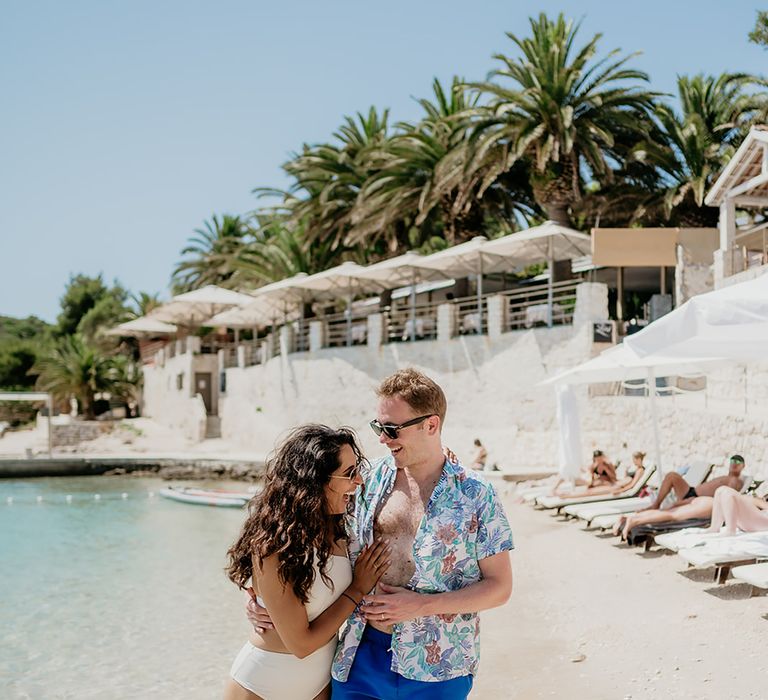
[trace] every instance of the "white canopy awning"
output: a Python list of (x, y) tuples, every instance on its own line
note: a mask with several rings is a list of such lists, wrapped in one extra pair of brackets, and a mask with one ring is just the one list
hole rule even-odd
[(157, 335), (167, 335), (174, 334), (178, 331), (175, 325), (169, 324), (148, 316), (143, 316), (128, 322), (123, 323), (107, 331), (106, 335), (114, 336), (133, 337), (137, 337)]
[(152, 311), (148, 316), (156, 320), (191, 326), (201, 323), (223, 310), (236, 306), (241, 306), (253, 301), (253, 297), (249, 295), (222, 288), (214, 285), (209, 285), (198, 289), (174, 296), (169, 302)]
[[(502, 261), (496, 264), (501, 265), (512, 263), (517, 266), (526, 265), (549, 260), (563, 260), (577, 258), (591, 254), (591, 236), (553, 222), (547, 221), (539, 226), (488, 241), (484, 248), (485, 254), (502, 256)], [(490, 273), (495, 270), (485, 270)]]
[(659, 354), (680, 359), (706, 356), (726, 358), (734, 361), (763, 360), (768, 359), (768, 273), (757, 278), (694, 297), (681, 306), (626, 339), (625, 344), (640, 357)]
[(544, 380), (542, 384), (568, 385), (594, 383), (628, 381), (648, 378), (649, 370), (653, 370), (654, 376), (659, 377), (687, 375), (700, 375), (716, 367), (729, 363), (726, 359), (709, 357), (674, 358), (656, 354), (652, 356), (640, 357), (626, 346), (626, 342), (607, 350), (595, 357), (583, 363)]

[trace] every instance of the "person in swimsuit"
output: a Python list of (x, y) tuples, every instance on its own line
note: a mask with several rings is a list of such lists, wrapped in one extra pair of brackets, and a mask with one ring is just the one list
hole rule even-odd
[[(740, 455), (732, 455), (729, 465), (729, 474), (706, 482), (696, 487), (692, 487), (676, 472), (668, 474), (663, 481), (654, 505), (648, 508), (622, 518), (614, 528), (614, 534), (621, 532), (622, 539), (627, 539), (630, 531), (637, 525), (667, 522), (678, 522), (691, 519), (711, 517), (713, 511), (714, 493), (724, 485), (740, 491), (743, 484), (741, 473), (745, 465), (744, 458)], [(659, 507), (670, 490), (674, 490), (679, 500), (666, 510)]]
[(669, 493), (673, 490), (678, 500), (677, 505), (685, 501), (704, 496), (712, 498), (719, 487), (726, 486), (738, 490), (742, 487), (743, 481), (740, 475), (746, 463), (741, 455), (735, 454), (729, 460), (729, 473), (725, 476), (709, 480), (697, 486), (690, 486), (678, 472), (671, 472), (664, 477), (657, 496), (653, 504), (644, 510), (660, 509), (662, 503)]
[(606, 483), (601, 483), (595, 486), (588, 486), (585, 488), (578, 488), (574, 490), (560, 494), (563, 499), (573, 498), (574, 499), (583, 499), (584, 497), (600, 495), (613, 495), (618, 496), (631, 490), (643, 476), (645, 472), (645, 467), (643, 463), (646, 454), (637, 450), (633, 455), (633, 470), (628, 470), (625, 477), (616, 480), (614, 484)]
[[(715, 491), (710, 532), (732, 535), (736, 534), (739, 530), (743, 532), (758, 532), (768, 530), (768, 503), (765, 496), (741, 494), (736, 490), (726, 486), (722, 486)], [(761, 485), (757, 492), (765, 491), (765, 487)]]
[(480, 440), (476, 438), (474, 441), (474, 445), (476, 449), (475, 455), (471, 467), (473, 470), (482, 471), (484, 470), (488, 454), (486, 449), (482, 444)]
[(274, 628), (253, 633), (234, 660), (224, 694), (225, 700), (309, 700), (330, 698), (330, 672), (339, 628), (386, 572), (390, 557), (388, 544), (381, 539), (364, 549), (355, 562), (354, 575), (348, 557), (344, 519), (353, 493), (362, 483), (361, 470), (366, 463), (351, 429), (336, 430), (320, 425), (308, 425), (295, 429), (267, 462), (264, 490), (251, 501), (250, 512), (239, 537), (229, 551), (228, 577), (243, 590), (252, 582), (252, 594), (269, 612)]

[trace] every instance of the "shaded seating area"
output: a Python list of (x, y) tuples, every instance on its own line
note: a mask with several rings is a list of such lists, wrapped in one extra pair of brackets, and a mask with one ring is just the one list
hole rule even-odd
[[(245, 293), (209, 287), (177, 296), (139, 321), (174, 324), (175, 328), (167, 331), (165, 350), (152, 360), (159, 362), (185, 351), (221, 354), (223, 368), (261, 364), (282, 354), (331, 348), (444, 339), (464, 335), (496, 335), (511, 331), (572, 323), (577, 299), (577, 289), (584, 281), (559, 264), (590, 254), (590, 236), (548, 221), (537, 227), (489, 240), (481, 236), (425, 257), (412, 251), (368, 266), (347, 262), (313, 275), (300, 274)], [(516, 274), (535, 262), (547, 264), (542, 279), (519, 279)]]

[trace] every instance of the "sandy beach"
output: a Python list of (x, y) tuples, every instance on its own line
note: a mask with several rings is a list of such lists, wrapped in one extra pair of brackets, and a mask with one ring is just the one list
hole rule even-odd
[[(498, 478), (496, 482), (510, 516), (517, 548), (513, 554), (514, 592), (508, 605), (482, 615), (482, 660), (472, 697), (480, 699), (513, 698), (527, 699), (568, 697), (577, 700), (595, 700), (671, 698), (765, 698), (762, 641), (768, 614), (768, 597), (752, 596), (748, 585), (730, 582), (722, 587), (713, 582), (713, 571), (689, 571), (675, 554), (626, 547), (610, 536), (583, 530), (583, 525), (516, 502), (515, 486)], [(246, 626), (239, 616), (239, 594), (222, 583), (222, 600), (209, 602), (212, 610), (219, 610), (222, 627), (215, 636), (217, 649), (203, 643), (199, 648), (206, 657), (198, 661), (207, 668), (190, 695), (174, 695), (173, 670), (163, 684), (168, 697), (216, 698), (232, 649), (236, 649)], [(208, 441), (194, 447), (148, 421), (143, 424), (141, 436), (118, 446), (125, 454), (153, 452), (164, 448), (184, 453), (232, 456), (223, 441)], [(121, 436), (112, 434), (82, 446), (80, 452), (115, 454)], [(0, 452), (21, 452), (20, 447), (34, 443), (34, 432), (6, 434)]]

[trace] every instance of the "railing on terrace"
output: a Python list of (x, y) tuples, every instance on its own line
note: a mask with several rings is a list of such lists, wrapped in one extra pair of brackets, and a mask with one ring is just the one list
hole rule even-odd
[(326, 322), (326, 346), (331, 347), (335, 347), (365, 344), (367, 340), (367, 316), (362, 317), (354, 315), (350, 324), (346, 311), (330, 315), (317, 319)]
[(413, 314), (411, 304), (399, 306), (390, 307), (384, 316), (385, 326), (384, 338), (386, 342), (402, 342), (409, 341), (414, 335), (416, 339), (433, 339), (437, 337), (437, 303), (420, 303), (415, 306)]
[[(502, 332), (531, 328), (548, 323), (548, 286), (544, 284), (483, 294), (480, 309), (475, 295), (452, 300), (417, 304), (414, 312), (408, 303), (396, 305), (384, 310), (375, 305), (364, 311), (356, 310), (350, 325), (346, 312), (293, 322), (294, 338), (292, 352), (309, 351), (310, 325), (313, 321), (325, 322), (325, 347), (340, 347), (366, 344), (368, 340), (368, 315), (382, 313), (383, 331), (383, 343), (409, 342), (413, 335), (417, 340), (436, 339), (438, 331), (438, 308), (450, 302), (453, 311), (452, 330), (454, 335), (472, 335), (488, 333), (488, 300), (494, 297), (503, 297), (506, 305), (501, 319), (492, 321), (501, 324)], [(242, 341), (238, 344), (221, 338), (211, 337), (201, 339), (200, 345), (202, 353), (213, 353), (223, 350), (224, 368), (238, 367), (238, 345), (244, 348), (244, 365), (251, 366), (264, 363), (268, 358), (279, 356), (282, 350), (279, 330), (275, 329), (264, 338)], [(576, 289), (582, 280), (566, 280), (552, 284), (552, 322), (556, 325), (572, 323), (576, 300)], [(166, 358), (173, 357), (177, 352), (176, 341), (165, 345)], [(181, 344), (186, 351), (188, 342)]]
[[(531, 328), (537, 325), (548, 325), (548, 284), (531, 287), (500, 292), (507, 300), (507, 316), (504, 330), (508, 331)], [(576, 289), (581, 280), (566, 280), (552, 284), (552, 325), (568, 324), (572, 322), (576, 301)]]

